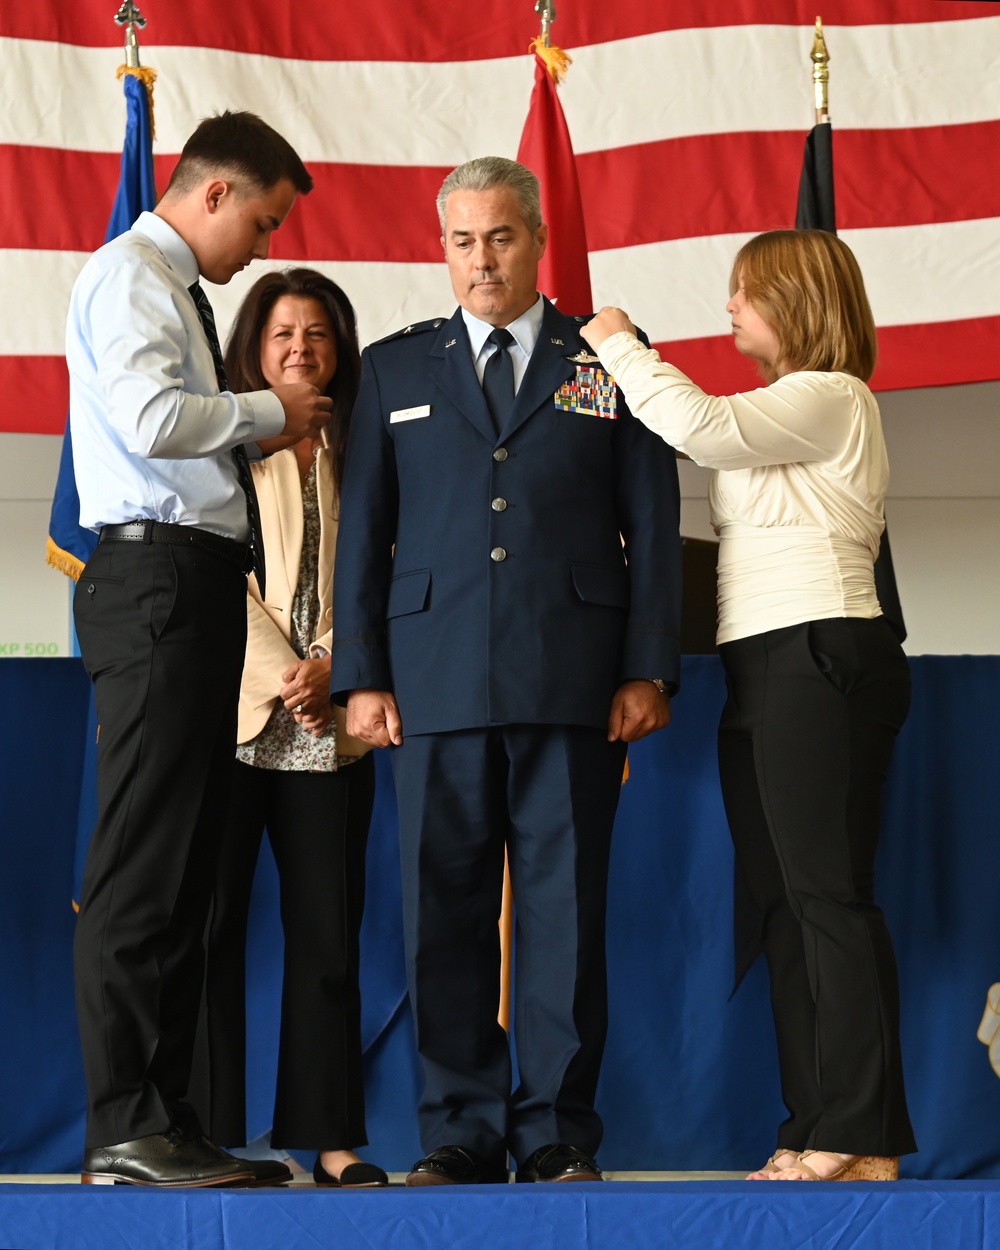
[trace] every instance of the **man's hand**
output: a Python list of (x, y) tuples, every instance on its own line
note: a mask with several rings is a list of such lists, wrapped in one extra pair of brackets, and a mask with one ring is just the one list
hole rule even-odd
[(616, 333), (624, 331), (636, 336), (636, 327), (621, 309), (605, 305), (580, 331), (581, 335), (594, 351), (598, 352), (605, 339)]
[(276, 385), (271, 389), (279, 399), (285, 412), (285, 424), (280, 436), (266, 440), (268, 454), (294, 444), (304, 437), (318, 437), (329, 420), (332, 410), (332, 400), (323, 394), (310, 383), (301, 382)]
[(622, 740), (627, 743), (634, 742), (663, 727), (670, 723), (671, 712), (669, 696), (661, 693), (651, 680), (634, 680), (623, 683), (614, 694), (608, 725), (608, 741)]
[(403, 741), (401, 719), (396, 702), (391, 692), (367, 689), (354, 690), (348, 698), (346, 724), (348, 734), (377, 747), (385, 747), (391, 744), (401, 745)]

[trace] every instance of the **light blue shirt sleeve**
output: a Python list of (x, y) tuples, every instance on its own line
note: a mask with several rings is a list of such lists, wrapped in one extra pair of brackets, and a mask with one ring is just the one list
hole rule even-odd
[(82, 524), (91, 527), (149, 518), (176, 524), (190, 524), (242, 540), (247, 536), (246, 505), (231, 452), (237, 444), (246, 444), (251, 455), (260, 455), (255, 441), (281, 433), (285, 416), (278, 398), (268, 390), (241, 395), (219, 393), (211, 351), (188, 287), (197, 277), (197, 263), (184, 241), (160, 218), (144, 213), (134, 229), (101, 249), (88, 261), (73, 290), (67, 332), (67, 362), (70, 374), (70, 414)]

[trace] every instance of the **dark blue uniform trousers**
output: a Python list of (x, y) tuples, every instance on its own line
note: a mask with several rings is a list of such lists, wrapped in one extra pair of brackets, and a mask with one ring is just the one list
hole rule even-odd
[[(579, 726), (511, 725), (408, 737), (392, 754), (399, 810), (408, 981), (424, 1085), (418, 1116), (424, 1150), (458, 1144), (477, 1151), (495, 1166), (505, 1166), (507, 1150), (521, 1163), (540, 1146), (561, 1141), (595, 1154), (603, 1131), (594, 1100), (607, 1027), (605, 927), (608, 860), (625, 756), (624, 744), (607, 742), (605, 730)], [(508, 850), (516, 917), (513, 1025), (519, 1083), (512, 1094), (511, 1047), (497, 1019), (499, 992), (499, 920), (505, 844)]]

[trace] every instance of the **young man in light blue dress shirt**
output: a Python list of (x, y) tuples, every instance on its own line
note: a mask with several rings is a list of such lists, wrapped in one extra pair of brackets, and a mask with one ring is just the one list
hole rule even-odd
[(76, 587), (74, 612), (84, 663), (94, 683), (99, 723), (98, 818), (87, 859), (75, 945), (77, 1007), (89, 1097), (83, 1181), (161, 1186), (259, 1184), (289, 1179), (283, 1164), (235, 1160), (207, 1141), (187, 1096), (203, 968), (202, 940), (231, 774), (246, 625), (246, 571), (263, 560), (252, 539), (256, 503), (243, 485), (247, 459), (296, 441), (326, 423), (331, 402), (306, 382), (240, 396), (228, 393), (210, 307), (197, 279), (224, 284), (253, 260), (267, 257), (270, 237), (313, 181), (289, 143), (251, 113), (226, 113), (203, 121), (186, 144), (169, 186), (157, 208), (90, 258), (73, 288), (67, 334), (71, 423), (82, 523), (99, 532), (99, 542)]

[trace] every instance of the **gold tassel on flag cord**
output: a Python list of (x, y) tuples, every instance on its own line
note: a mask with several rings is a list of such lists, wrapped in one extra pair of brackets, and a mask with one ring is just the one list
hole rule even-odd
[(566, 75), (569, 67), (572, 63), (572, 57), (561, 49), (548, 43), (546, 36), (540, 35), (529, 42), (529, 51), (534, 53), (544, 63), (555, 83), (559, 84)]
[(85, 565), (78, 557), (58, 546), (49, 536), (46, 545), (46, 563), (75, 581), (78, 581)]

